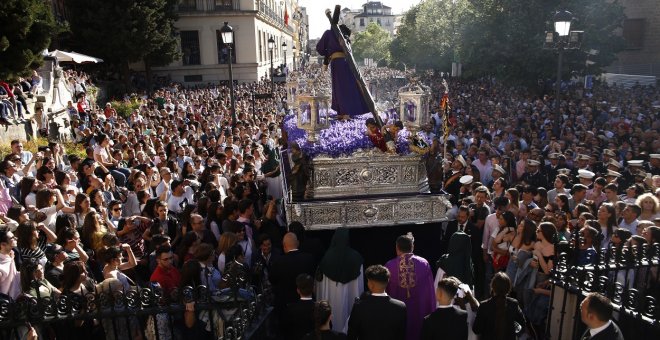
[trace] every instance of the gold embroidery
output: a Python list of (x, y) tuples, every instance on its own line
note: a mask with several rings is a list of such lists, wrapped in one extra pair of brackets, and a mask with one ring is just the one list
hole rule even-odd
[(412, 259), (413, 254), (404, 254), (400, 256), (399, 267), (399, 286), (407, 290), (407, 298), (410, 298), (410, 289), (415, 288), (416, 284), (415, 277), (415, 263)]

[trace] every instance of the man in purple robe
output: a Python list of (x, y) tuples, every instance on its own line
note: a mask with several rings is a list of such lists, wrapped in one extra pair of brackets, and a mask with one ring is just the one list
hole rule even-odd
[(387, 262), (386, 267), (391, 273), (391, 278), (387, 287), (386, 291), (391, 297), (402, 301), (406, 304), (407, 310), (407, 325), (406, 340), (415, 340), (419, 339), (422, 325), (424, 317), (430, 314), (436, 309), (435, 292), (433, 285), (433, 276), (429, 263), (423, 258), (413, 254), (414, 244), (414, 239), (411, 232), (407, 234), (399, 236), (396, 241), (396, 249), (397, 257)]
[[(337, 38), (332, 30), (326, 30), (316, 46), (316, 49), (318, 53), (326, 58), (330, 65), (332, 80), (332, 102), (331, 107), (343, 119), (370, 112), (358, 87), (357, 81), (352, 73), (346, 60), (346, 56)], [(350, 35), (350, 30), (344, 24), (339, 27), (346, 38)]]

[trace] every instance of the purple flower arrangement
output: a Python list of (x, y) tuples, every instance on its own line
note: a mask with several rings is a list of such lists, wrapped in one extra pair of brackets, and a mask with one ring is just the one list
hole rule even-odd
[[(335, 158), (345, 156), (350, 156), (359, 150), (368, 150), (375, 147), (366, 134), (366, 127), (365, 123), (366, 119), (372, 117), (371, 113), (365, 114), (353, 117), (348, 121), (343, 121), (331, 120), (329, 127), (319, 131), (317, 135), (319, 141), (315, 142), (310, 142), (307, 138), (307, 132), (297, 127), (297, 118), (295, 114), (289, 114), (284, 119), (284, 128), (288, 134), (288, 143), (297, 143), (301, 148), (302, 152), (312, 158), (321, 155), (326, 155)], [(398, 133), (397, 144), (397, 153), (400, 155), (408, 155), (410, 151), (407, 139), (411, 133), (405, 128)]]

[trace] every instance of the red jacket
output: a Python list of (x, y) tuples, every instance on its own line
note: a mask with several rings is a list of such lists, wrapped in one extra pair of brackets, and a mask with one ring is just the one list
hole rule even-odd
[(161, 266), (157, 266), (150, 278), (150, 281), (158, 282), (161, 286), (165, 294), (170, 294), (174, 288), (176, 288), (180, 285), (181, 277), (179, 271), (174, 267), (172, 267), (168, 270), (163, 269)]

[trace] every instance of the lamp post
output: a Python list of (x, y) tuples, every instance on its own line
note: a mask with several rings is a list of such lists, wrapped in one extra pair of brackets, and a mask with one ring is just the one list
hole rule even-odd
[(284, 65), (286, 69), (287, 63), (287, 46), (286, 42), (283, 42), (282, 44), (282, 48), (284, 56)]
[(232, 58), (233, 32), (232, 27), (228, 25), (228, 22), (224, 22), (224, 26), (220, 30), (223, 42), (229, 51), (229, 72), (230, 90), (231, 110), (232, 126), (235, 126), (237, 121), (237, 117), (235, 105), (235, 96), (233, 79)]
[(296, 69), (296, 47), (295, 42), (292, 46), (292, 52), (293, 62), (293, 66), (294, 72)]
[(274, 38), (271, 36), (268, 40), (268, 48), (270, 55), (270, 68), (271, 88), (271, 93), (274, 93), (274, 82), (273, 75), (274, 71), (273, 66), (273, 51), (275, 43)]
[(558, 50), (558, 61), (555, 91), (555, 112), (558, 116), (560, 112), (561, 75), (562, 73), (563, 51), (566, 49), (579, 49), (581, 44), (583, 31), (570, 31), (571, 23), (573, 17), (571, 13), (562, 9), (554, 14), (554, 32), (546, 32), (544, 47), (546, 49)]

